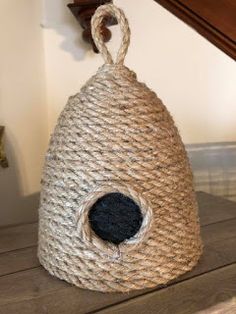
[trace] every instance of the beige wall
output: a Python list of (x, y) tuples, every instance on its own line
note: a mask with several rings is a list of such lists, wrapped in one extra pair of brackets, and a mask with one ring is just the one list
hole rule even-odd
[(47, 118), (44, 86), (45, 78), (44, 71), (43, 48), (43, 42), (42, 31), (40, 27), (41, 17), (41, 10), (40, 1), (36, 0), (1, 0), (0, 5), (0, 19), (1, 23), (0, 32), (0, 40), (1, 44), (0, 53), (0, 125), (5, 125), (6, 131), (5, 144), (10, 166), (7, 170), (0, 168), (0, 225), (12, 224), (17, 222), (35, 220), (37, 217), (37, 202), (42, 162), (47, 140)]
[[(180, 130), (185, 143), (211, 142), (218, 141), (231, 141), (236, 140), (236, 66), (234, 61), (190, 28), (152, 0), (141, 1), (131, 0), (117, 0), (113, 2), (123, 8), (129, 19), (132, 35), (130, 48), (126, 60), (126, 64), (137, 72), (140, 79), (157, 92), (173, 115)], [(76, 93), (84, 83), (96, 70), (102, 62), (100, 55), (96, 55), (87, 50), (87, 46), (80, 41), (81, 30), (74, 18), (66, 7), (64, 0), (44, 0), (45, 6), (43, 23), (45, 27), (44, 32), (47, 79), (50, 132), (55, 122), (56, 118), (63, 107), (69, 95)], [(109, 46), (114, 53), (119, 41), (119, 28), (115, 25), (112, 29), (114, 35)]]

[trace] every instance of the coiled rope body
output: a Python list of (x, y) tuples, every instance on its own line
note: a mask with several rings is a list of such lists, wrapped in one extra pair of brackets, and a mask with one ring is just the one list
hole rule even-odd
[[(38, 254), (41, 264), (53, 275), (80, 287), (95, 290), (112, 292), (146, 288), (165, 283), (190, 270), (197, 262), (202, 252), (197, 209), (192, 180), (192, 174), (183, 144), (171, 116), (159, 98), (144, 84), (137, 81), (135, 74), (123, 65), (129, 42), (129, 27), (122, 11), (111, 4), (98, 7), (92, 22), (92, 32), (96, 45), (103, 55), (105, 63), (85, 85), (78, 94), (69, 98), (68, 102), (60, 116), (52, 137), (46, 157), (42, 180), (42, 188), (39, 215), (39, 245)], [(118, 192), (130, 197), (139, 205), (143, 216), (142, 224), (136, 235), (118, 245), (100, 239), (91, 229), (88, 218), (89, 209), (101, 196), (113, 192)], [(99, 27), (104, 16), (110, 14), (115, 16), (120, 24), (123, 34), (122, 43), (115, 63), (100, 37)]]

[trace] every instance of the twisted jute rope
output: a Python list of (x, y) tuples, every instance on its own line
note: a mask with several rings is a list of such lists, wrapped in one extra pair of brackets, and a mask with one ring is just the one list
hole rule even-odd
[[(183, 144), (171, 116), (159, 98), (144, 84), (137, 81), (135, 73), (123, 65), (129, 43), (130, 33), (127, 21), (122, 11), (109, 3), (98, 8), (92, 20), (92, 32), (94, 40), (104, 59), (105, 63), (77, 94), (69, 98), (68, 102), (60, 116), (52, 137), (46, 157), (42, 180), (42, 188), (39, 215), (39, 243), (38, 254), (41, 264), (53, 275), (80, 287), (95, 290), (115, 292), (152, 287), (159, 284), (164, 284), (191, 269), (197, 262), (202, 251), (199, 229), (197, 206), (193, 189), (192, 176), (189, 164)], [(89, 209), (100, 197), (111, 192), (119, 192), (132, 198), (140, 207), (143, 217), (142, 226), (135, 236), (117, 245), (102, 240), (91, 229), (88, 218)], [(121, 46), (114, 62), (102, 39), (100, 29), (103, 18), (110, 15), (115, 17), (121, 27), (122, 35)]]

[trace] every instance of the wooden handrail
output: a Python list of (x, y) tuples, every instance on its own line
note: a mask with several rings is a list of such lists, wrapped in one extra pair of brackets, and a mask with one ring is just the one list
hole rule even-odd
[(190, 0), (154, 0), (182, 20), (192, 27), (212, 43), (231, 57), (236, 60), (236, 4), (235, 0)]

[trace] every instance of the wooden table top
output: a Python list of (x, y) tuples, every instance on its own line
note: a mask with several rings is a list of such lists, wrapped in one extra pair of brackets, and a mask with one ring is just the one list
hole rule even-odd
[(236, 313), (236, 203), (201, 192), (196, 194), (198, 199), (201, 227), (201, 232), (204, 244), (204, 253), (198, 265), (190, 272), (185, 274), (169, 284), (151, 289), (142, 290), (129, 293), (103, 293), (80, 289), (51, 276), (40, 266), (36, 255), (37, 247), (37, 223), (33, 223), (10, 227), (0, 228), (0, 314), (48, 314), (111, 313), (147, 314), (158, 313), (174, 314), (203, 313)]

